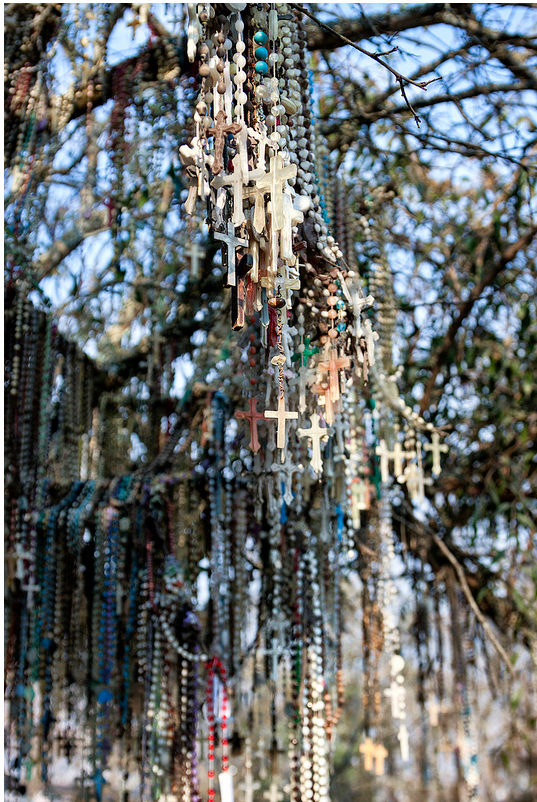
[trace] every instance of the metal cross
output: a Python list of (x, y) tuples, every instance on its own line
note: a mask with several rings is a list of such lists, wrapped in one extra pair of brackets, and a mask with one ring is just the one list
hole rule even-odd
[(235, 286), (236, 282), (236, 247), (246, 247), (249, 241), (235, 236), (235, 226), (230, 219), (227, 224), (227, 232), (213, 232), (214, 238), (219, 240), (227, 245), (227, 282), (228, 286)]
[(323, 464), (321, 456), (320, 443), (321, 439), (326, 438), (331, 432), (329, 428), (319, 426), (320, 417), (317, 413), (313, 413), (310, 418), (311, 424), (311, 428), (297, 428), (297, 435), (300, 437), (307, 437), (311, 439), (312, 447), (312, 455), (311, 464), (315, 472), (320, 475), (323, 469)]
[(259, 450), (260, 446), (258, 439), (257, 425), (259, 421), (265, 419), (264, 412), (257, 412), (257, 400), (254, 398), (250, 398), (248, 403), (249, 407), (248, 411), (236, 411), (234, 416), (238, 419), (247, 419), (250, 427), (250, 437), (249, 448), (253, 451), (254, 455)]
[(298, 420), (298, 412), (287, 411), (285, 408), (285, 397), (283, 394), (278, 397), (278, 410), (265, 410), (264, 415), (267, 419), (278, 419), (277, 440), (276, 444), (278, 448), (283, 449), (285, 448), (286, 440), (286, 420)]

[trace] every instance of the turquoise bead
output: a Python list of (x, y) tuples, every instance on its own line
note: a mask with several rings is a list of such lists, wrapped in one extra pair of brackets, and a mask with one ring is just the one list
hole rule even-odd
[(346, 324), (341, 322), (336, 325), (337, 330), (341, 332), (346, 330)]
[(345, 302), (342, 300), (338, 300), (336, 304), (336, 307), (339, 309), (343, 309), (345, 306)]
[(268, 51), (265, 47), (259, 46), (261, 47), (257, 47), (255, 51), (255, 55), (256, 59), (261, 60), (266, 60), (268, 56)]
[(267, 63), (263, 61), (257, 61), (254, 68), (257, 73), (262, 74), (267, 74), (269, 68)]
[(257, 31), (254, 35), (253, 39), (256, 44), (263, 44), (267, 41), (268, 37), (266, 33), (262, 31)]

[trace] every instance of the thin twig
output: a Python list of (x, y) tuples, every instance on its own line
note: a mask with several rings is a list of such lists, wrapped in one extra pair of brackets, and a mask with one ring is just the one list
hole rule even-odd
[(463, 591), (471, 608), (498, 654), (506, 666), (511, 675), (515, 676), (514, 669), (508, 655), (500, 643), (483, 614), (480, 610), (475, 600), (467, 581), (464, 570), (460, 563), (442, 540), (436, 534), (431, 533), (433, 540), (454, 567)]
[(338, 32), (333, 28), (318, 20), (314, 15), (301, 5), (291, 3), (290, 7), (310, 18), (316, 25), (332, 34), (346, 44), (374, 60), (390, 72), (396, 79), (400, 86), (401, 92), (406, 104), (413, 115), (414, 119), (419, 128), (421, 120), (413, 108), (406, 94), (405, 88), (405, 84), (415, 86), (426, 91), (427, 86), (436, 81), (440, 80), (440, 76), (427, 81), (418, 82), (404, 76), (380, 58), (380, 55), (386, 55), (393, 51), (389, 51), (385, 54), (380, 54), (369, 51), (361, 47), (343, 35)]

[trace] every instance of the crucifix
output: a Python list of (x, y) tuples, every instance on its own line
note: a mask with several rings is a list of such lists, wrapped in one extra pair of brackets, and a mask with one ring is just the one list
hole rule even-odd
[(228, 124), (226, 121), (226, 112), (221, 108), (217, 114), (213, 127), (207, 130), (207, 136), (214, 136), (214, 161), (212, 167), (213, 176), (218, 175), (222, 170), (224, 166), (223, 161), (223, 154), (225, 141), (227, 134), (238, 134), (242, 127), (240, 123), (234, 123)]
[(370, 320), (365, 320), (364, 323), (365, 337), (367, 352), (368, 364), (371, 368), (375, 363), (374, 344), (379, 338), (378, 332), (373, 332), (372, 325)]
[(264, 651), (265, 656), (272, 658), (271, 677), (270, 676), (271, 681), (276, 683), (278, 678), (278, 667), (279, 659), (283, 652), (280, 646), (276, 637), (273, 637), (271, 641), (271, 648)]
[(243, 792), (242, 795), (243, 802), (254, 802), (254, 791), (258, 790), (261, 787), (259, 782), (254, 782), (252, 772), (252, 764), (253, 766), (251, 747), (251, 742), (250, 738), (246, 738), (245, 745), (245, 761), (244, 759), (245, 774), (243, 782), (239, 785), (239, 789)]
[(321, 439), (326, 438), (332, 431), (324, 427), (319, 427), (319, 421), (320, 419), (318, 413), (313, 413), (310, 418), (311, 424), (311, 428), (297, 428), (297, 435), (300, 437), (307, 437), (311, 439), (312, 447), (312, 455), (311, 464), (315, 472), (320, 475), (323, 469), (323, 464), (321, 456), (320, 443)]
[(409, 758), (409, 734), (405, 723), (403, 722), (400, 726), (398, 732), (397, 737), (399, 741), (400, 745), (401, 758), (403, 762), (408, 762)]
[(371, 295), (364, 297), (360, 290), (354, 289), (349, 295), (353, 310), (354, 318), (354, 333), (357, 342), (364, 334), (361, 322), (361, 315), (364, 309), (371, 307), (374, 302), (374, 297)]
[[(265, 410), (264, 415), (266, 419), (277, 419), (278, 423), (277, 434), (277, 440), (276, 444), (279, 449), (285, 449), (286, 439), (286, 420), (298, 420), (298, 412), (288, 411), (285, 408), (285, 397), (283, 393), (280, 393), (278, 400), (278, 410)], [(284, 461), (282, 453), (282, 462)]]
[(294, 473), (303, 471), (303, 466), (299, 464), (300, 465), (293, 464), (288, 453), (286, 456), (285, 462), (272, 464), (271, 469), (272, 471), (281, 475), (283, 474), (283, 481), (285, 490), (283, 498), (286, 504), (289, 505), (293, 502), (292, 483), (293, 475)]
[(425, 485), (429, 486), (433, 484), (433, 480), (430, 478), (425, 479), (423, 467), (414, 463), (409, 463), (405, 468), (404, 472), (398, 479), (399, 484), (406, 483), (411, 499), (422, 504), (425, 500)]
[(301, 359), (300, 367), (307, 367), (307, 362), (309, 357), (319, 352), (318, 347), (310, 348), (311, 338), (309, 337), (304, 337), (302, 343), (302, 351), (300, 345), (298, 349), (298, 353), (294, 354), (292, 358), (293, 362)]
[(284, 799), (284, 795), (274, 778), (273, 780), (272, 778), (269, 790), (264, 792), (263, 797), (268, 802), (280, 802)]
[(226, 174), (218, 175), (212, 180), (211, 185), (216, 189), (223, 187), (231, 187), (233, 195), (233, 211), (232, 220), (236, 228), (245, 222), (245, 218), (243, 208), (243, 196), (244, 178), (241, 167), (241, 162), (239, 154), (236, 154), (232, 161), (233, 167), (233, 172)]
[(392, 454), (394, 465), (394, 474), (397, 479), (403, 472), (403, 466), (402, 462), (404, 458), (409, 459), (413, 458), (415, 456), (415, 452), (404, 452), (401, 443), (397, 440), (394, 445)]
[(370, 484), (359, 477), (357, 477), (352, 480), (351, 487), (351, 508), (353, 527), (356, 529), (360, 528), (361, 522), (360, 512), (368, 510), (370, 507)]
[(236, 247), (246, 247), (249, 241), (235, 236), (235, 226), (230, 219), (227, 224), (227, 232), (221, 232), (217, 231), (213, 232), (213, 237), (219, 240), (227, 245), (227, 256), (226, 260), (227, 272), (227, 282), (228, 286), (235, 286), (236, 282)]
[(194, 137), (191, 141), (190, 145), (184, 144), (179, 147), (179, 157), (182, 165), (187, 168), (187, 173), (190, 177), (191, 181), (187, 200), (185, 203), (185, 211), (191, 215), (194, 211), (197, 196), (207, 197), (209, 193), (209, 186), (207, 168), (207, 164), (211, 165), (212, 157), (208, 157), (205, 153), (198, 137)]
[(264, 125), (259, 132), (252, 128), (248, 128), (248, 135), (257, 142), (257, 161), (256, 170), (261, 172), (260, 178), (265, 173), (266, 151), (267, 147), (270, 147), (273, 151), (275, 148), (275, 144), (267, 135), (266, 128)]
[(450, 450), (446, 444), (440, 444), (440, 437), (438, 432), (433, 432), (432, 437), (432, 444), (424, 444), (424, 450), (432, 452), (433, 461), (432, 470), (432, 475), (435, 477), (441, 473), (440, 452), (446, 453)]
[(200, 247), (199, 243), (195, 240), (192, 240), (187, 246), (184, 251), (185, 255), (190, 258), (190, 278), (195, 279), (199, 278), (200, 272), (200, 261), (205, 257), (206, 253), (204, 249)]
[(350, 359), (347, 357), (337, 357), (337, 351), (334, 347), (330, 352), (330, 358), (328, 362), (324, 361), (318, 363), (317, 367), (323, 372), (328, 372), (330, 379), (330, 397), (332, 402), (337, 402), (340, 397), (340, 379), (339, 370), (350, 367)]
[(299, 275), (293, 275), (294, 271), (290, 272), (288, 267), (285, 276), (277, 276), (274, 281), (274, 287), (276, 291), (280, 290), (280, 294), (282, 294), (286, 301), (287, 306), (290, 310), (292, 306), (292, 290), (300, 290), (301, 286)]
[(291, 349), (293, 342), (292, 337), (298, 333), (296, 327), (290, 327), (286, 321), (282, 327), (282, 347), (283, 347), (286, 360), (286, 364), (291, 368), (292, 360)]
[(27, 593), (27, 603), (30, 608), (33, 606), (33, 599), (34, 593), (39, 593), (41, 589), (39, 585), (31, 582), (25, 585), (22, 585), (22, 589)]
[(264, 412), (257, 412), (257, 399), (250, 397), (248, 404), (248, 411), (236, 411), (234, 416), (238, 419), (244, 419), (248, 420), (250, 431), (250, 438), (249, 447), (255, 455), (260, 447), (257, 428), (259, 421), (265, 419)]
[(255, 187), (243, 187), (243, 198), (254, 198), (254, 210), (251, 218), (253, 227), (257, 234), (261, 234), (264, 229), (266, 220), (265, 211), (264, 191)]
[(246, 279), (247, 275), (253, 266), (253, 258), (251, 254), (237, 253), (236, 256), (237, 261), (236, 268), (236, 284), (232, 288), (232, 302), (231, 307), (232, 329), (236, 331), (242, 329), (244, 324), (246, 293)]
[(257, 179), (256, 184), (257, 188), (266, 192), (270, 193), (272, 206), (272, 225), (278, 231), (282, 229), (284, 225), (283, 200), (284, 187), (288, 179), (296, 177), (297, 173), (297, 164), (291, 164), (285, 165), (280, 152), (275, 155), (271, 156), (269, 172), (265, 174), (262, 178)]
[(299, 403), (298, 407), (300, 412), (306, 412), (306, 387), (314, 381), (317, 373), (314, 367), (309, 369), (301, 367), (299, 371), (298, 383), (299, 387)]

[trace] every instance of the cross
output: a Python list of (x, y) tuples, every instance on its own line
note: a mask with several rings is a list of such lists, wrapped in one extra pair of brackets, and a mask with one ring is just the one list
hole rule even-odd
[(266, 761), (266, 757), (265, 742), (261, 736), (258, 740), (258, 749), (254, 756), (259, 759), (259, 765), (258, 774), (261, 779), (265, 779), (267, 775)]
[(409, 734), (405, 723), (404, 722), (400, 725), (397, 736), (400, 744), (401, 757), (403, 762), (407, 762), (409, 758)]
[(309, 357), (319, 352), (319, 349), (316, 347), (310, 349), (311, 337), (304, 337), (302, 343), (302, 352), (299, 345), (299, 353), (293, 355), (292, 360), (293, 362), (301, 359), (301, 367), (307, 367), (307, 362)]
[(21, 544), (17, 544), (14, 554), (17, 560), (16, 577), (21, 583), (24, 579), (25, 568), (24, 562), (32, 560), (32, 553), (24, 550)]
[(277, 447), (281, 449), (285, 449), (286, 437), (286, 420), (296, 420), (298, 417), (298, 412), (287, 411), (285, 408), (285, 396), (281, 393), (278, 400), (278, 408), (276, 411), (272, 410), (265, 410), (264, 415), (267, 419), (278, 419), (277, 438)]
[(223, 161), (223, 153), (226, 135), (231, 134), (238, 134), (242, 127), (240, 123), (236, 123), (226, 124), (226, 112), (221, 108), (217, 114), (213, 127), (207, 130), (207, 136), (214, 136), (214, 161), (212, 167), (213, 176), (218, 175), (222, 170), (224, 166)]
[(328, 372), (330, 379), (330, 397), (332, 402), (337, 402), (340, 397), (340, 385), (339, 370), (350, 367), (350, 359), (347, 357), (337, 357), (337, 349), (331, 349), (329, 361), (319, 362), (317, 366), (323, 372)]
[(301, 367), (299, 373), (299, 412), (305, 412), (306, 408), (306, 386), (314, 381), (316, 377), (316, 369), (306, 369), (305, 367)]
[(264, 792), (263, 797), (269, 802), (281, 802), (284, 798), (284, 793), (280, 790), (278, 785), (273, 778), (270, 785), (269, 790)]
[(255, 187), (243, 187), (243, 198), (254, 198), (254, 212), (252, 218), (252, 225), (257, 234), (262, 234), (266, 221), (265, 212), (264, 191)]
[(190, 277), (196, 280), (199, 276), (200, 272), (199, 268), (201, 259), (205, 257), (205, 250), (201, 248), (198, 242), (195, 240), (189, 243), (184, 252), (186, 256), (190, 257)]
[(283, 195), (285, 183), (288, 179), (296, 177), (297, 173), (297, 164), (289, 164), (284, 167), (284, 162), (280, 152), (270, 158), (270, 170), (261, 178), (257, 179), (256, 184), (257, 188), (266, 192), (270, 193), (272, 205), (272, 222), (273, 226), (276, 230), (280, 230), (284, 227), (283, 210)]
[(385, 759), (388, 755), (388, 751), (383, 745), (379, 743), (374, 745), (375, 771), (376, 776), (382, 776), (384, 773), (384, 769)]
[(259, 421), (265, 419), (264, 412), (257, 412), (257, 400), (254, 398), (250, 398), (248, 403), (249, 407), (248, 411), (236, 411), (234, 416), (238, 419), (247, 419), (250, 427), (250, 438), (249, 447), (255, 455), (261, 446), (258, 440), (257, 426)]
[(284, 475), (283, 481), (285, 489), (284, 495), (283, 497), (286, 504), (289, 505), (293, 502), (292, 483), (292, 478), (294, 473), (303, 471), (303, 465), (294, 465), (287, 454), (285, 462), (281, 463), (274, 463), (270, 468), (276, 473)]
[(258, 156), (256, 170), (261, 170), (263, 175), (265, 172), (266, 152), (266, 148), (269, 147), (273, 150), (275, 150), (275, 144), (267, 135), (265, 126), (259, 131), (248, 127), (248, 135), (258, 143), (258, 147), (257, 156)]
[(40, 589), (40, 585), (28, 583), (30, 584), (22, 585), (22, 590), (26, 591), (27, 595), (27, 605), (31, 608), (33, 604), (33, 599), (34, 593), (39, 593), (41, 588)]
[(214, 238), (219, 240), (227, 245), (227, 282), (228, 286), (235, 286), (236, 282), (236, 248), (240, 246), (245, 248), (248, 244), (248, 240), (239, 238), (235, 236), (235, 226), (230, 219), (227, 224), (227, 232), (213, 232)]
[(282, 327), (282, 345), (286, 359), (286, 363), (290, 368), (292, 363), (291, 348), (293, 342), (292, 338), (298, 333), (296, 327), (290, 327), (286, 322)]
[(425, 499), (425, 485), (431, 486), (434, 481), (430, 478), (425, 479), (423, 468), (414, 463), (410, 463), (405, 467), (405, 471), (398, 479), (399, 484), (406, 482), (412, 500), (422, 504)]
[(278, 676), (278, 665), (280, 656), (283, 654), (281, 647), (279, 646), (277, 638), (273, 637), (271, 641), (271, 649), (265, 649), (264, 654), (268, 657), (272, 657), (272, 662), (271, 679), (273, 682), (277, 682)]
[(389, 461), (393, 458), (394, 454), (388, 450), (385, 440), (381, 439), (379, 444), (375, 450), (376, 455), (380, 457), (380, 464), (381, 478), (383, 483), (387, 483), (390, 477), (389, 470)]
[(324, 402), (325, 408), (325, 418), (328, 425), (331, 425), (334, 421), (334, 409), (329, 390), (323, 383), (312, 384), (311, 390), (319, 396), (318, 403), (322, 405)]
[(278, 288), (284, 296), (286, 300), (287, 307), (291, 309), (292, 303), (292, 298), (291, 294), (293, 290), (300, 290), (301, 286), (299, 275), (293, 275), (290, 273), (288, 268), (285, 276), (276, 276), (274, 283), (274, 287), (277, 292)]
[(352, 480), (351, 487), (351, 506), (353, 525), (354, 528), (360, 528), (360, 511), (367, 511), (370, 507), (370, 491), (371, 487), (369, 483), (358, 477), (357, 477)]
[(243, 197), (244, 177), (242, 172), (240, 155), (236, 154), (232, 161), (234, 169), (232, 173), (222, 175), (218, 175), (212, 180), (211, 185), (217, 189), (223, 187), (227, 186), (232, 188), (233, 196), (233, 213), (232, 220), (236, 228), (245, 222), (245, 218), (243, 208)]
[(294, 264), (296, 260), (296, 256), (293, 252), (293, 228), (304, 220), (304, 213), (294, 207), (291, 195), (288, 193), (283, 193), (282, 199), (283, 225), (281, 229), (280, 251), (280, 255), (283, 260), (289, 264)]
[(368, 362), (369, 366), (373, 366), (375, 363), (374, 344), (379, 338), (378, 332), (373, 332), (372, 325), (370, 320), (366, 320), (364, 323), (365, 337), (367, 350)]
[[(391, 698), (392, 717), (395, 719), (402, 719), (405, 717), (406, 701), (405, 703), (406, 692), (404, 685), (399, 682), (392, 680), (389, 688), (384, 690), (384, 695)], [(401, 676), (397, 678), (402, 682), (403, 678)]]
[(402, 462), (403, 458), (411, 459), (415, 456), (415, 452), (404, 452), (401, 443), (398, 441), (396, 441), (393, 450), (392, 455), (394, 463), (394, 474), (397, 478), (403, 473), (403, 469)]
[(313, 413), (310, 418), (311, 424), (311, 428), (297, 428), (297, 435), (300, 437), (307, 437), (311, 439), (312, 447), (312, 455), (311, 464), (315, 472), (319, 475), (322, 473), (323, 467), (321, 456), (320, 443), (321, 439), (326, 438), (332, 431), (324, 427), (319, 427), (319, 421), (320, 419), (318, 413)]
[[(208, 177), (206, 167), (206, 160), (210, 164), (213, 157), (207, 157), (204, 152), (202, 146), (198, 137), (194, 137), (191, 141), (190, 145), (184, 144), (179, 147), (179, 157), (182, 165), (186, 167), (191, 180), (187, 201), (185, 203), (185, 210), (188, 214), (192, 214), (194, 210), (197, 196), (206, 197), (209, 193)], [(195, 168), (195, 175), (192, 175), (189, 168)]]
[(231, 307), (232, 329), (236, 331), (242, 329), (244, 325), (245, 306), (246, 294), (246, 279), (247, 275), (253, 266), (253, 257), (249, 254), (240, 253), (235, 255), (238, 260), (236, 267), (236, 284), (232, 289), (232, 302)]
[(432, 475), (436, 477), (441, 473), (440, 452), (446, 453), (450, 450), (446, 444), (440, 445), (440, 437), (438, 432), (434, 432), (432, 435), (432, 444), (424, 444), (425, 451), (431, 451), (433, 458)]
[(355, 289), (350, 295), (354, 316), (354, 325), (355, 337), (357, 341), (363, 335), (363, 331), (361, 323), (361, 314), (364, 309), (372, 306), (374, 302), (374, 298), (371, 294), (364, 298), (360, 290)]
[(359, 750), (364, 756), (364, 769), (367, 771), (372, 771), (373, 767), (373, 759), (375, 755), (376, 750), (376, 746), (370, 737), (367, 737), (364, 744), (360, 744)]
[(252, 767), (251, 742), (250, 738), (246, 738), (245, 747), (245, 759), (244, 763), (245, 769), (245, 774), (243, 782), (239, 785), (239, 789), (243, 792), (243, 802), (254, 802), (254, 792), (260, 788), (260, 782), (253, 782)]

